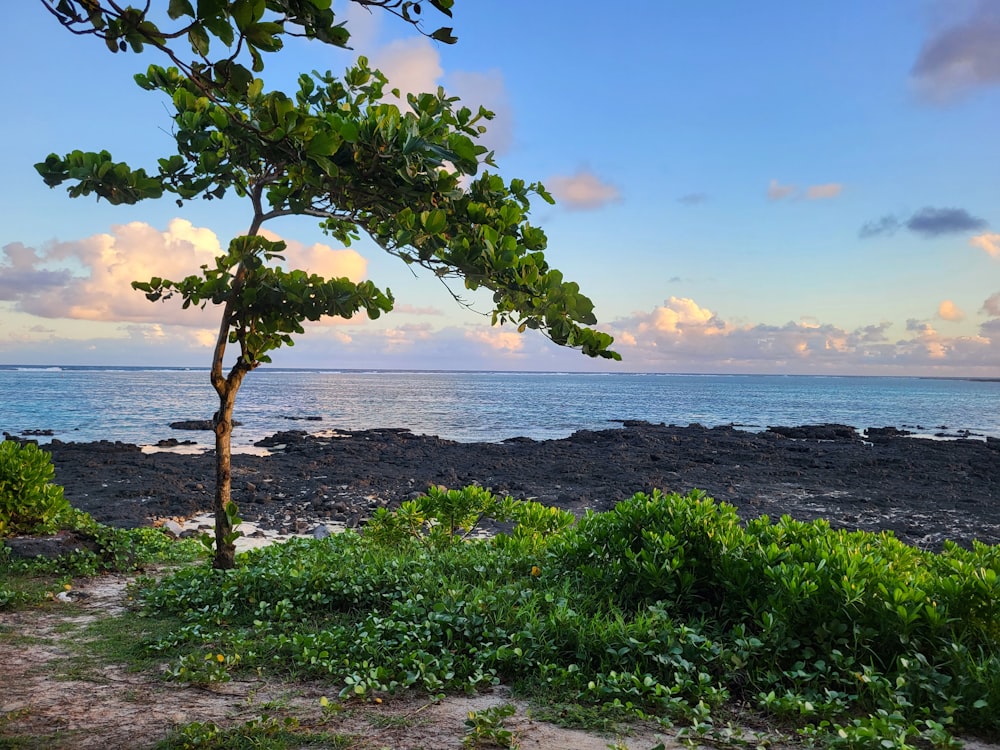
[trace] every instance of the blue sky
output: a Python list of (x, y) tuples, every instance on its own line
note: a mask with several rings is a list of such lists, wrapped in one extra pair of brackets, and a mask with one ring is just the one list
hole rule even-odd
[[(540, 180), (557, 195), (557, 206), (536, 205), (532, 218), (549, 233), (548, 259), (593, 298), (601, 327), (614, 335), (623, 363), (594, 362), (534, 335), (489, 326), (488, 317), (458, 307), (444, 287), (362, 242), (345, 252), (307, 220), (285, 219), (269, 228), (291, 244), (296, 261), (315, 271), (371, 278), (397, 297), (397, 310), (379, 322), (342, 321), (311, 327), (295, 347), (275, 354), (282, 366), (992, 376), (1000, 374), (1000, 5), (989, 0), (786, 2), (552, 2), (457, 0), (454, 21), (458, 45), (433, 44), (388, 15), (346, 8), (355, 46), (404, 90), (445, 89), (498, 112), (487, 138), (504, 176)], [(8, 108), (0, 126), (4, 219), (0, 227), (0, 364), (208, 365), (217, 317), (148, 303), (128, 286), (133, 278), (186, 276), (247, 225), (250, 215), (237, 199), (178, 207), (170, 200), (117, 208), (45, 188), (31, 166), (52, 151), (109, 149), (117, 159), (150, 166), (170, 149), (168, 110), (161, 99), (132, 85), (130, 77), (154, 59), (110, 54), (94, 39), (72, 37), (35, 2), (20, 2), (8, 12), (16, 33), (0, 51)], [(290, 85), (300, 71), (345, 69), (353, 54), (296, 41), (269, 61), (268, 84)]]

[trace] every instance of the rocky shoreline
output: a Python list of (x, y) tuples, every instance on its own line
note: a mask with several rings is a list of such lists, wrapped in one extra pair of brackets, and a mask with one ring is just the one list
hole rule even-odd
[[(399, 430), (373, 430), (310, 435), (302, 431), (281, 432), (257, 444), (272, 449), (271, 455), (234, 455), (234, 493), (243, 517), (271, 530), (303, 531), (318, 523), (361, 524), (378, 507), (393, 507), (431, 485), (458, 487), (474, 483), (521, 498), (531, 498), (579, 513), (605, 510), (637, 492), (705, 490), (710, 496), (735, 506), (743, 519), (787, 514), (802, 521), (825, 517), (836, 528), (893, 531), (902, 541), (935, 550), (948, 538), (968, 547), (974, 538), (988, 544), (1000, 544), (1000, 441), (917, 439), (893, 428), (870, 429), (863, 434), (841, 425), (772, 428), (762, 432), (745, 432), (732, 427), (672, 426), (627, 421), (620, 428), (579, 432), (560, 440), (511, 439), (502, 443), (461, 443)], [(64, 443), (56, 440), (44, 447), (52, 453), (57, 479), (71, 502), (104, 523), (120, 526), (143, 526), (158, 518), (191, 516), (211, 508), (215, 467), (212, 454), (145, 453), (135, 445), (108, 442)]]

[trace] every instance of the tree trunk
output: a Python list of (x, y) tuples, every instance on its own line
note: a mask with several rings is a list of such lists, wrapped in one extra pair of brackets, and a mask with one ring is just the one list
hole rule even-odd
[(235, 565), (235, 545), (232, 537), (233, 529), (229, 509), (232, 501), (231, 446), (232, 418), (238, 384), (234, 388), (232, 383), (227, 383), (227, 387), (219, 393), (220, 406), (214, 422), (216, 461), (216, 484), (214, 504), (216, 547), (216, 553), (213, 565), (218, 569), (232, 569)]

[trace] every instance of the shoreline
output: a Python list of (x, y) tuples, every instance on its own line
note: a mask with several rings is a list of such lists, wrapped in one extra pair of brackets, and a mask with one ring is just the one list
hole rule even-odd
[[(574, 512), (604, 511), (637, 492), (702, 490), (718, 501), (733, 504), (744, 520), (766, 515), (774, 520), (786, 514), (798, 520), (827, 519), (834, 528), (892, 531), (898, 538), (920, 547), (937, 550), (947, 538), (968, 547), (974, 538), (988, 544), (1000, 544), (1000, 439), (935, 439), (907, 436), (894, 428), (869, 429), (864, 439), (852, 428), (839, 425), (792, 427), (750, 432), (731, 427), (673, 426), (627, 421), (620, 427), (603, 430), (582, 430), (557, 440), (515, 438), (499, 443), (460, 443), (398, 429), (337, 431), (338, 438), (289, 430), (257, 443), (271, 455), (236, 454), (233, 459), (233, 492), (243, 518), (269, 530), (306, 533), (319, 522), (359, 526), (379, 507), (392, 507), (436, 484), (454, 488), (474, 483), (521, 499), (533, 499)], [(214, 488), (214, 455), (209, 453), (143, 452), (139, 446), (112, 442), (56, 443), (43, 446), (52, 453), (57, 477), (71, 503), (105, 523), (120, 526), (148, 525), (156, 518), (188, 518), (211, 508)]]

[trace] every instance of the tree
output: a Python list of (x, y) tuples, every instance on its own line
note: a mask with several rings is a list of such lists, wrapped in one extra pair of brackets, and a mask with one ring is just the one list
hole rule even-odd
[[(482, 108), (474, 112), (443, 92), (407, 97), (408, 110), (387, 101), (386, 79), (362, 58), (340, 79), (329, 74), (301, 75), (294, 99), (280, 91), (265, 92), (261, 78), (252, 79), (246, 87), (216, 87), (209, 96), (202, 83), (176, 69), (153, 66), (135, 78), (141, 87), (171, 96), (176, 154), (160, 159), (154, 174), (114, 161), (109, 152), (53, 154), (35, 167), (50, 187), (69, 183), (70, 196), (95, 195), (117, 205), (173, 194), (179, 205), (194, 198), (219, 199), (231, 192), (248, 201), (253, 214), (246, 234), (231, 241), (227, 252), (197, 274), (178, 281), (157, 278), (132, 284), (154, 302), (179, 296), (185, 305), (221, 305), (222, 313), (210, 376), (220, 402), (214, 421), (217, 474), (215, 501), (216, 568), (233, 567), (235, 506), (231, 494), (230, 444), (235, 397), (246, 374), (271, 358), (269, 353), (304, 332), (302, 322), (328, 316), (350, 317), (363, 310), (372, 319), (392, 309), (392, 295), (369, 282), (324, 278), (278, 266), (284, 245), (259, 235), (264, 223), (288, 215), (314, 216), (328, 233), (347, 245), (364, 233), (387, 252), (442, 279), (461, 278), (467, 288), (493, 291), (492, 323), (540, 331), (557, 344), (579, 348), (585, 355), (618, 359), (610, 336), (588, 327), (596, 323), (592, 302), (545, 261), (546, 234), (527, 220), (532, 195), (553, 202), (543, 186), (479, 171), (481, 166), (494, 166), (493, 154), (476, 142), (492, 114)], [(223, 361), (229, 344), (239, 348), (235, 364), (225, 374)]]
[[(343, 23), (337, 23), (331, 0), (195, 0), (167, 0), (165, 20), (162, 11), (154, 13), (151, 0), (138, 8), (111, 0), (40, 0), (43, 6), (72, 34), (94, 36), (103, 40), (111, 52), (142, 52), (146, 46), (152, 46), (167, 55), (175, 66), (206, 92), (215, 89), (237, 90), (246, 86), (253, 77), (240, 61), (249, 56), (254, 72), (261, 72), (264, 66), (262, 54), (281, 50), (284, 36), (309, 38), (340, 47), (347, 47), (351, 35)], [(427, 33), (421, 23), (424, 0), (351, 0), (364, 8), (379, 8), (399, 17), (430, 38), (449, 44), (456, 42), (452, 27), (442, 27)], [(425, 0), (428, 5), (450, 18), (454, 0)], [(215, 60), (209, 56), (212, 38), (224, 45), (228, 52)], [(195, 58), (190, 61), (173, 45), (184, 38), (188, 41)]]

